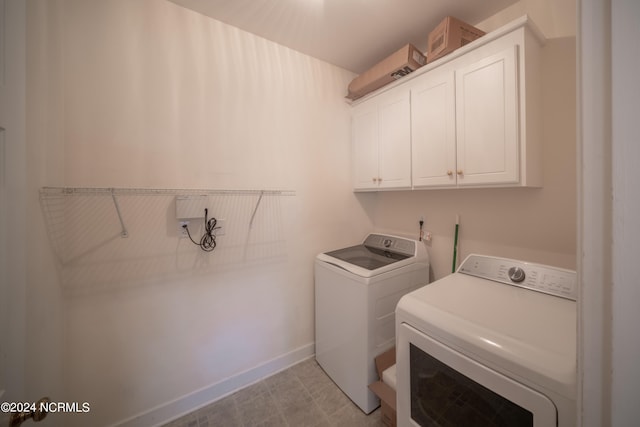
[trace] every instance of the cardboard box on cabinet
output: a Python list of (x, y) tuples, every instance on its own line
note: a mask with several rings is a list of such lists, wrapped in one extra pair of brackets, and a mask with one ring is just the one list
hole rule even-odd
[(381, 418), (384, 424), (389, 427), (397, 427), (396, 402), (396, 390), (389, 384), (383, 381), (384, 372), (395, 365), (396, 361), (396, 348), (394, 347), (389, 350), (381, 354), (375, 358), (375, 364), (380, 380), (369, 385), (370, 390), (380, 398), (381, 402)]
[(426, 55), (428, 64), (477, 39), (485, 34), (483, 31), (451, 16), (448, 16), (442, 20), (435, 29), (429, 33), (428, 40), (428, 47)]
[(359, 98), (396, 80), (416, 70), (426, 64), (426, 56), (410, 43), (403, 47), (354, 79), (349, 83), (347, 98), (354, 100)]

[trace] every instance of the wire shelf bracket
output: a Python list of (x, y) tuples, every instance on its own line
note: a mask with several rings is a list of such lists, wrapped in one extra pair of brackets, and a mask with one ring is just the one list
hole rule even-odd
[(255, 207), (252, 214), (249, 225), (249, 228), (252, 228), (255, 216), (259, 207), (261, 201), (264, 194), (264, 191), (261, 191)]
[(111, 196), (114, 203), (114, 204), (118, 218), (122, 229), (120, 235), (123, 238), (127, 238), (129, 235), (123, 220), (119, 206), (114, 190), (115, 189), (111, 189)]

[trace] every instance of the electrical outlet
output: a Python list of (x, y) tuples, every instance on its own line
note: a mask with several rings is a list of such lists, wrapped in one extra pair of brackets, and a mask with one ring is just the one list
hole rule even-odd
[[(179, 195), (175, 197), (176, 211), (176, 219), (181, 220), (203, 218), (205, 217), (205, 209), (208, 208), (208, 196), (204, 195)], [(211, 213), (211, 209), (209, 209), (209, 214)]]
[(215, 234), (216, 236), (220, 236), (225, 235), (226, 231), (226, 220), (224, 219), (217, 219)]
[(189, 221), (180, 221), (179, 224), (179, 236), (182, 238), (186, 238), (188, 237), (188, 233), (185, 227), (189, 225)]
[(430, 231), (426, 231), (424, 234), (424, 240), (427, 242), (431, 242), (432, 240), (432, 233)]

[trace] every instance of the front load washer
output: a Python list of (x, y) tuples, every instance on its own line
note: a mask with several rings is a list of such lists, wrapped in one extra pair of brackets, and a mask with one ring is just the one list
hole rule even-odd
[(368, 385), (377, 380), (374, 360), (376, 356), (395, 345), (395, 306), (403, 295), (428, 283), (429, 273), (429, 259), (423, 242), (389, 235), (369, 234), (361, 244), (317, 255), (315, 263), (315, 349), (317, 362), (347, 396), (367, 414), (379, 406), (379, 399), (368, 389)]
[(576, 420), (576, 306), (577, 282), (575, 271), (498, 257), (469, 255), (456, 272), (404, 296), (398, 304), (396, 316), (398, 340), (396, 365), (397, 421), (399, 427), (464, 425), (536, 427), (574, 427)]

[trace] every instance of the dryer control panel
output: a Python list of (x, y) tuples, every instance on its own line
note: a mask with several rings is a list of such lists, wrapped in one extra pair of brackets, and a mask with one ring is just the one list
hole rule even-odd
[(503, 283), (553, 295), (575, 301), (577, 297), (577, 272), (556, 267), (503, 258), (472, 254), (467, 257), (461, 265), (457, 272)]

